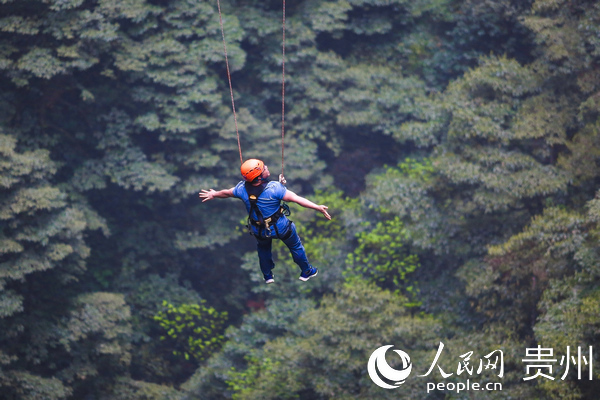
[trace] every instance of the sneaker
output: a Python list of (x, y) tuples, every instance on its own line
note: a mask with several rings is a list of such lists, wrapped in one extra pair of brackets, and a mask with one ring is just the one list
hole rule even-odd
[(303, 271), (300, 276), (299, 279), (303, 281), (307, 281), (308, 280), (312, 277), (316, 276), (318, 273), (318, 269), (313, 267), (312, 267), (306, 271)]
[(266, 284), (270, 284), (275, 282), (274, 280), (274, 276), (271, 272), (269, 275), (264, 275), (265, 282)]

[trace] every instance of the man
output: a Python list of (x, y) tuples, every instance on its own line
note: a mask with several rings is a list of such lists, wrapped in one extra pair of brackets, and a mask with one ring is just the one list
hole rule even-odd
[(202, 190), (199, 195), (203, 202), (217, 198), (237, 197), (244, 201), (249, 215), (249, 226), (257, 241), (257, 249), (260, 267), (266, 283), (269, 284), (274, 282), (274, 276), (272, 272), (274, 265), (272, 257), (272, 238), (276, 237), (284, 242), (290, 250), (294, 261), (301, 268), (300, 280), (305, 281), (317, 275), (318, 269), (313, 267), (308, 261), (305, 250), (296, 231), (295, 224), (286, 217), (285, 212), (281, 205), (281, 200), (296, 203), (306, 208), (314, 209), (322, 213), (326, 219), (331, 220), (331, 216), (327, 212), (328, 207), (324, 205), (318, 205), (288, 190), (281, 183), (268, 180), (270, 173), (268, 168), (263, 161), (256, 159), (250, 159), (242, 164), (241, 171), (244, 181), (240, 181), (234, 188), (216, 191), (212, 189), (208, 190)]

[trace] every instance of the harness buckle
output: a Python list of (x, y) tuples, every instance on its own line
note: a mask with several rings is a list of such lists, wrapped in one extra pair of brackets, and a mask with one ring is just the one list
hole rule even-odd
[(271, 237), (270, 223), (272, 220), (272, 218), (270, 217), (264, 220), (265, 230), (265, 237)]

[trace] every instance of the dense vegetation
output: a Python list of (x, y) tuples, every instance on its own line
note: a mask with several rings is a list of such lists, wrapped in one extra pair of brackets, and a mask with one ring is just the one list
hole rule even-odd
[[(431, 362), (441, 341), (446, 345), (439, 365), (453, 372), (460, 355), (473, 350), (473, 363), (497, 348), (504, 351), (503, 391), (486, 393), (487, 398), (575, 399), (597, 397), (600, 359), (594, 355), (594, 380), (578, 379), (573, 371), (563, 380), (564, 365), (554, 365), (555, 379), (525, 381), (524, 349), (540, 345), (560, 353), (600, 343), (600, 195), (600, 4), (591, 0), (290, 0), (286, 9), (286, 174), (289, 189), (331, 207), (332, 222), (294, 205), (292, 211), (312, 263), (321, 269), (318, 277), (303, 284), (285, 246), (276, 244), (276, 285), (263, 285), (252, 238), (243, 233), (244, 209), (237, 199), (200, 203), (199, 189), (232, 187), (241, 178), (216, 1), (158, 0), (1, 0), (0, 5), (0, 389), (3, 399), (280, 399), (468, 398), (470, 393), (424, 392), (423, 380), (408, 380), (401, 390), (387, 391), (375, 386), (366, 373), (366, 363), (373, 349), (389, 343), (408, 351), (421, 375)], [(281, 88), (281, 2), (269, 0), (222, 1), (222, 9), (244, 158), (264, 158), (275, 175), (280, 158)], [(434, 371), (430, 380), (445, 381)]]

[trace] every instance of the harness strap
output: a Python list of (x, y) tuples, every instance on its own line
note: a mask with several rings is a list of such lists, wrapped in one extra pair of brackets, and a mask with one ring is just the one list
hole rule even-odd
[(268, 237), (270, 236), (270, 228), (272, 225), (275, 230), (277, 237), (281, 237), (280, 236), (277, 225), (278, 220), (283, 216), (290, 216), (289, 208), (286, 204), (282, 205), (275, 213), (265, 219), (256, 204), (256, 199), (250, 199), (251, 211), (254, 211), (257, 217), (257, 219), (252, 218), (252, 213), (250, 213), (248, 219), (249, 223), (255, 226), (259, 229), (259, 236), (262, 236), (262, 231), (265, 230), (265, 236)]
[[(291, 213), (288, 205), (286, 204), (280, 205), (279, 209), (274, 213), (266, 218), (262, 214), (257, 204), (258, 198), (262, 193), (266, 187), (266, 183), (258, 186), (254, 186), (246, 184), (246, 188), (250, 205), (250, 210), (248, 218), (248, 223), (247, 227), (252, 235), (253, 233), (249, 225), (255, 225), (258, 229), (258, 236), (262, 237), (264, 232), (264, 237), (271, 237), (271, 232), (270, 227), (273, 226), (277, 237), (281, 237), (277, 226), (277, 221), (283, 216), (289, 216)], [(253, 211), (256, 216), (256, 219), (252, 218)]]

